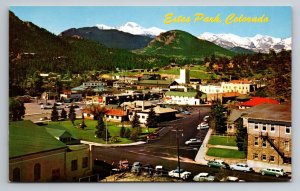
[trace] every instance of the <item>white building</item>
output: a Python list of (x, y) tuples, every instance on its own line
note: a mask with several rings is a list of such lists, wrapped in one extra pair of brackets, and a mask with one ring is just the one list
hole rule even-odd
[(170, 104), (187, 105), (200, 105), (200, 99), (198, 97), (198, 93), (196, 92), (181, 92), (169, 91), (165, 93), (165, 95), (164, 99), (166, 103)]
[(206, 85), (200, 85), (200, 86), (199, 90), (204, 93), (208, 94), (212, 94), (223, 93), (223, 90), (221, 86), (219, 85), (208, 84)]
[(221, 86), (224, 93), (229, 92), (237, 92), (241, 94), (247, 94), (255, 90), (255, 86), (249, 81), (245, 80), (233, 80), (229, 82), (221, 82)]
[(187, 69), (180, 69), (180, 75), (179, 79), (174, 80), (180, 84), (189, 84), (190, 82), (190, 71)]

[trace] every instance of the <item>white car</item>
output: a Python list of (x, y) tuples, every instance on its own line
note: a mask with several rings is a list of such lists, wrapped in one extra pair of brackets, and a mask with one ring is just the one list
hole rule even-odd
[(190, 139), (184, 143), (187, 145), (194, 144), (200, 144), (201, 142), (201, 140), (193, 138), (191, 139)]
[(236, 163), (238, 164), (234, 164), (230, 165), (230, 169), (233, 170), (241, 171), (246, 172), (253, 172), (253, 168), (249, 167), (247, 164), (241, 163)]
[(204, 129), (208, 129), (209, 127), (208, 123), (204, 122), (202, 122), (202, 123), (198, 125), (197, 130)]
[(186, 171), (182, 169), (179, 170), (178, 168), (176, 169), (171, 171), (167, 174), (171, 177), (175, 177), (179, 178), (179, 171), (180, 173), (180, 178), (182, 179), (186, 179), (190, 177), (191, 176), (191, 172)]
[(215, 180), (215, 176), (213, 176), (208, 173), (201, 173), (197, 174), (195, 177), (194, 175), (193, 181), (198, 181), (203, 182), (201, 181), (206, 182), (211, 182)]

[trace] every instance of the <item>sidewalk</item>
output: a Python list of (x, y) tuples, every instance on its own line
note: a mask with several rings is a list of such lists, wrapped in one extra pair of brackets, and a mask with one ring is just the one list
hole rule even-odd
[(208, 149), (207, 145), (209, 140), (212, 133), (212, 129), (209, 129), (204, 140), (203, 141), (203, 142), (195, 158), (195, 161), (200, 164), (205, 165), (207, 165), (207, 163), (209, 161), (205, 160), (204, 156), (205, 158)]
[(89, 146), (94, 146), (109, 147), (118, 147), (127, 146), (131, 146), (144, 144), (147, 142), (140, 141), (132, 143), (124, 144), (106, 144), (93, 142), (85, 141), (81, 141), (81, 143), (91, 145)]
[(218, 148), (227, 149), (238, 150), (238, 147), (236, 146), (232, 146), (218, 145), (211, 145), (211, 144), (207, 147), (212, 148)]

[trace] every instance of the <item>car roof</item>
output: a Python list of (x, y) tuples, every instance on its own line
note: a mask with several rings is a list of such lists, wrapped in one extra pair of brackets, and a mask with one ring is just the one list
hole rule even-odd
[(196, 176), (208, 176), (210, 174), (208, 173), (203, 172), (205, 173), (200, 173)]

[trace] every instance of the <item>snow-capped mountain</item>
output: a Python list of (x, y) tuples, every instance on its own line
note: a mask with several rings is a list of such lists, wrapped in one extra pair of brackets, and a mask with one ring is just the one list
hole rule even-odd
[(235, 47), (240, 47), (251, 50), (257, 52), (268, 52), (270, 48), (276, 50), (274, 51), (279, 51), (282, 49), (291, 50), (291, 37), (283, 39), (258, 34), (253, 37), (241, 37), (237, 35), (231, 34), (215, 34), (206, 32), (202, 34), (198, 37), (198, 38), (212, 42), (224, 48), (229, 49)]
[(145, 28), (141, 26), (136, 23), (132, 22), (128, 22), (123, 25), (118, 27), (109, 26), (102, 24), (98, 24), (96, 25), (99, 29), (103, 30), (107, 30), (114, 29), (124, 32), (125, 32), (136, 35), (150, 36), (152, 37), (157, 36), (161, 33), (166, 31), (165, 30), (155, 27)]

